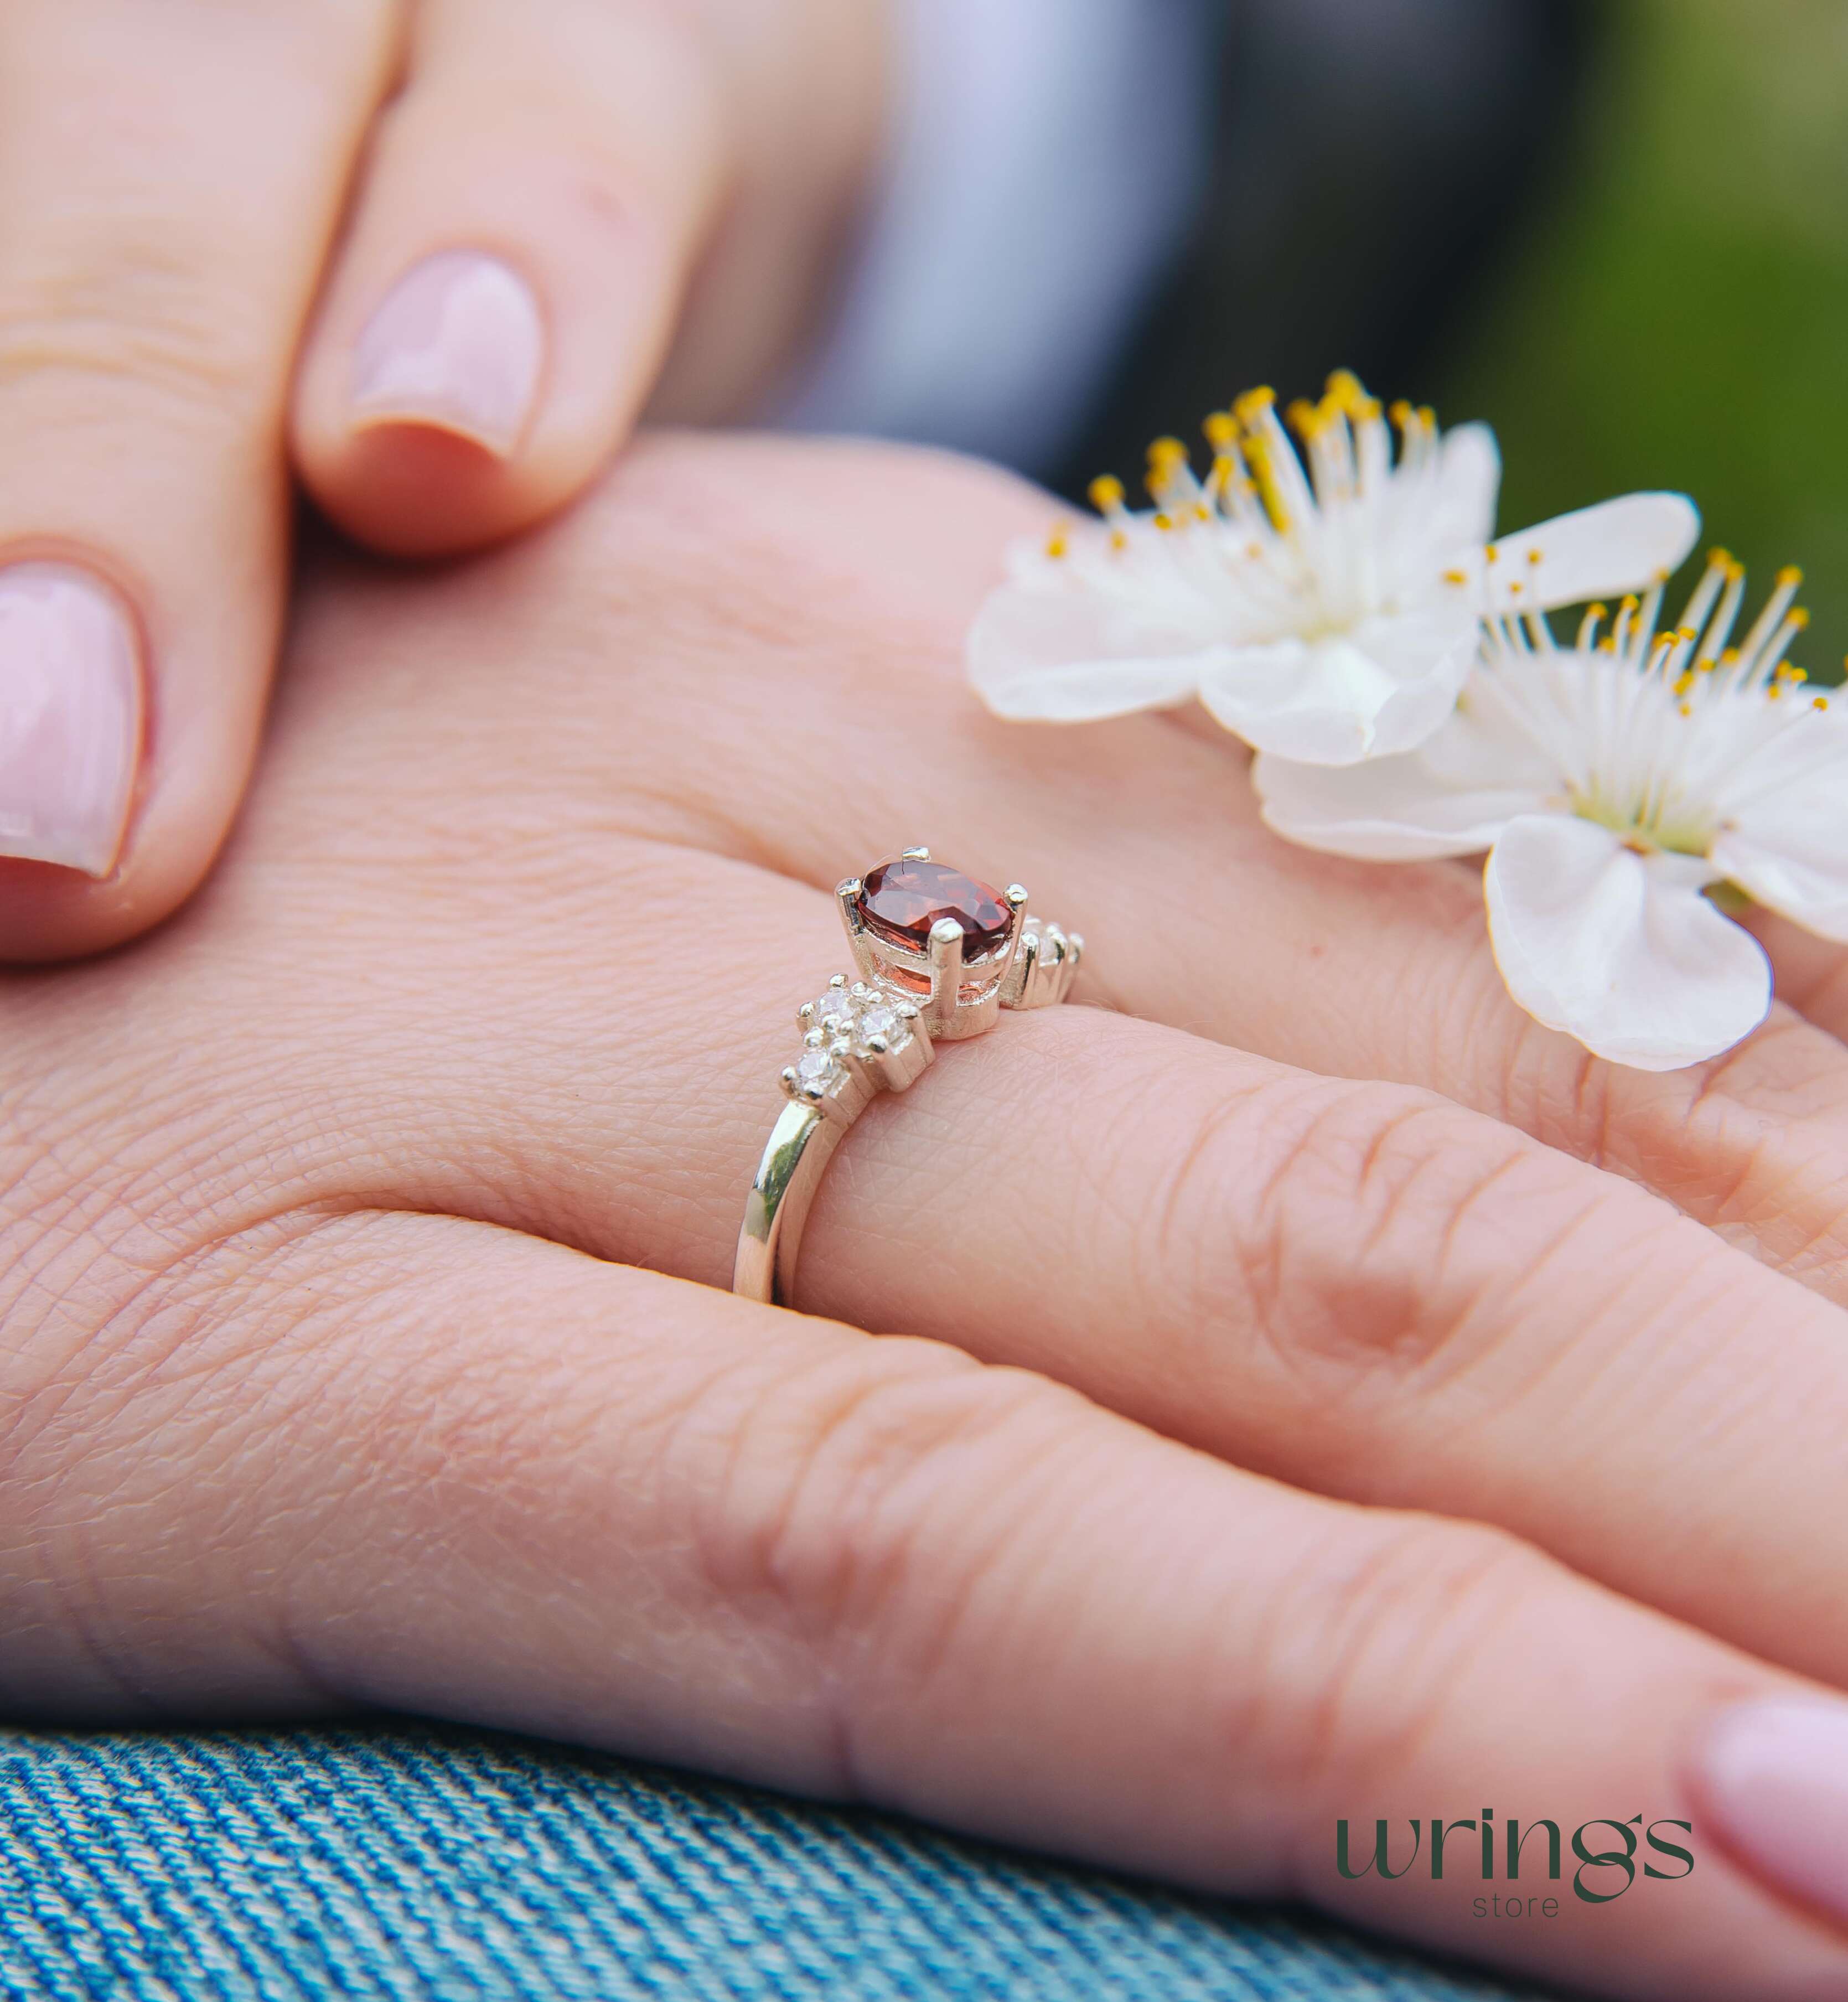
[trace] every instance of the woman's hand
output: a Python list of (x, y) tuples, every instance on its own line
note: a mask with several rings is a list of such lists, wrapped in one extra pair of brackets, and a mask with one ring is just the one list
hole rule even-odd
[[(1848, 1682), (1848, 1066), (1840, 968), (1810, 967), (1810, 1002), (1704, 1074), (1616, 1073), (1521, 1017), (1494, 977), (1465, 872), (1336, 866), (1265, 835), (1230, 750), (1156, 716), (1057, 736), (992, 723), (962, 686), (960, 634), (1002, 546), (1041, 504), (992, 474), (869, 448), (658, 440), (636, 451), (598, 497), (546, 534), (441, 579), (330, 574), (309, 590), (262, 783), (220, 873), (186, 913), (129, 954), (0, 982), (1, 1693), (10, 1711), (131, 1718), (390, 1705), (624, 1746), (1246, 1894), (1304, 1896), (1381, 1927), (1629, 1995), (1764, 2000), (1844, 1992), (1848, 1889), (1828, 1839), (1825, 1759), (1767, 1778), (1733, 1707)], [(977, 874), (1016, 875), (1088, 940), (1089, 1006), (1012, 1017), (864, 1116), (829, 1173), (804, 1243), (804, 1318), (720, 1292), (800, 1003), (846, 964), (831, 884), (917, 841)], [(1530, 1840), (1518, 1882), (1482, 1882), (1477, 1830), (1391, 1882), (1367, 1867), (1379, 1817), (1402, 1864), (1412, 1830), (1484, 1809), (1564, 1831), (1562, 1877)], [(1692, 1877), (1663, 1851), (1582, 1869), (1571, 1833), (1607, 1817), (1691, 1849)], [(1557, 1917), (1479, 1920), (1477, 1896), (1555, 1896)]]
[(744, 409), (799, 343), (876, 141), (883, 7), (861, 0), (33, 0), (0, 11), (0, 957), (51, 958), (114, 944), (165, 916), (197, 884), (221, 840), (248, 777), (284, 598), (291, 471), (344, 529), (383, 551), (454, 553), (526, 528), (577, 493), (623, 439), (642, 405), (700, 420)]

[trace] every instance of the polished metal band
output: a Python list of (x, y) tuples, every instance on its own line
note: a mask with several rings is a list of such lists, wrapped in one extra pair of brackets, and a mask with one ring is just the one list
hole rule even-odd
[(813, 1107), (792, 1103), (778, 1116), (750, 1192), (736, 1254), (733, 1291), (764, 1303), (787, 1303), (790, 1300), (800, 1237), (825, 1168), (847, 1129)]

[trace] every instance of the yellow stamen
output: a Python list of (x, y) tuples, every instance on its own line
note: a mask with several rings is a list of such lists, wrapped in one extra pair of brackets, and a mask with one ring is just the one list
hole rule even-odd
[(1248, 429), (1257, 423), (1274, 408), (1276, 400), (1275, 392), (1268, 386), (1260, 386), (1245, 392), (1236, 399), (1233, 407), (1235, 417), (1240, 425)]
[(1260, 435), (1253, 435), (1245, 441), (1245, 453), (1260, 499), (1274, 528), (1280, 535), (1289, 532), (1290, 518), (1275, 476), (1268, 447)]
[(1189, 456), (1187, 448), (1179, 439), (1164, 436), (1152, 441), (1148, 448), (1146, 484), (1152, 497), (1159, 498), (1180, 470), (1186, 466)]

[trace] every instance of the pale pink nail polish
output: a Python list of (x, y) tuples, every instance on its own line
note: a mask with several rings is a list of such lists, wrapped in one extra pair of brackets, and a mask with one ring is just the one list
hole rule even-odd
[(530, 287), (507, 263), (479, 252), (458, 249), (436, 253), (412, 267), (387, 295), (358, 338), (350, 392), (353, 410), (367, 423), (401, 421), (425, 424), (460, 433), (504, 458), (513, 452), (528, 419), (539, 385), (546, 337), (539, 309)]
[(1773, 1889), (1848, 1923), (1848, 1704), (1791, 1698), (1743, 1704), (1719, 1716), (1700, 1746), (1693, 1775), (1706, 1811), (1727, 1847), (1748, 1868)]
[(138, 645), (134, 624), (116, 594), (83, 570), (61, 563), (31, 561), (0, 568), (0, 855), (45, 861), (103, 877), (114, 866), (127, 820), (140, 748), (142, 693)]

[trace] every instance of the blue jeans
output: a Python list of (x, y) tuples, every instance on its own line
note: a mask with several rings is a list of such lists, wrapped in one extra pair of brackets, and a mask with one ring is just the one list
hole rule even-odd
[(994, 1850), (867, 1812), (820, 1807), (547, 1744), (443, 1727), (394, 1725), (310, 1731), (101, 1735), (0, 1732), (0, 1997), (40, 2002), (221, 2002), (221, 1998), (404, 1997), (404, 2002), (687, 1998), (691, 2002), (826, 1997), (826, 2002), (1042, 2002), (1092, 1997), (1124, 2002), (1509, 2002), (1515, 1991), (1426, 1964), (1296, 1916), (1229, 1906)]

